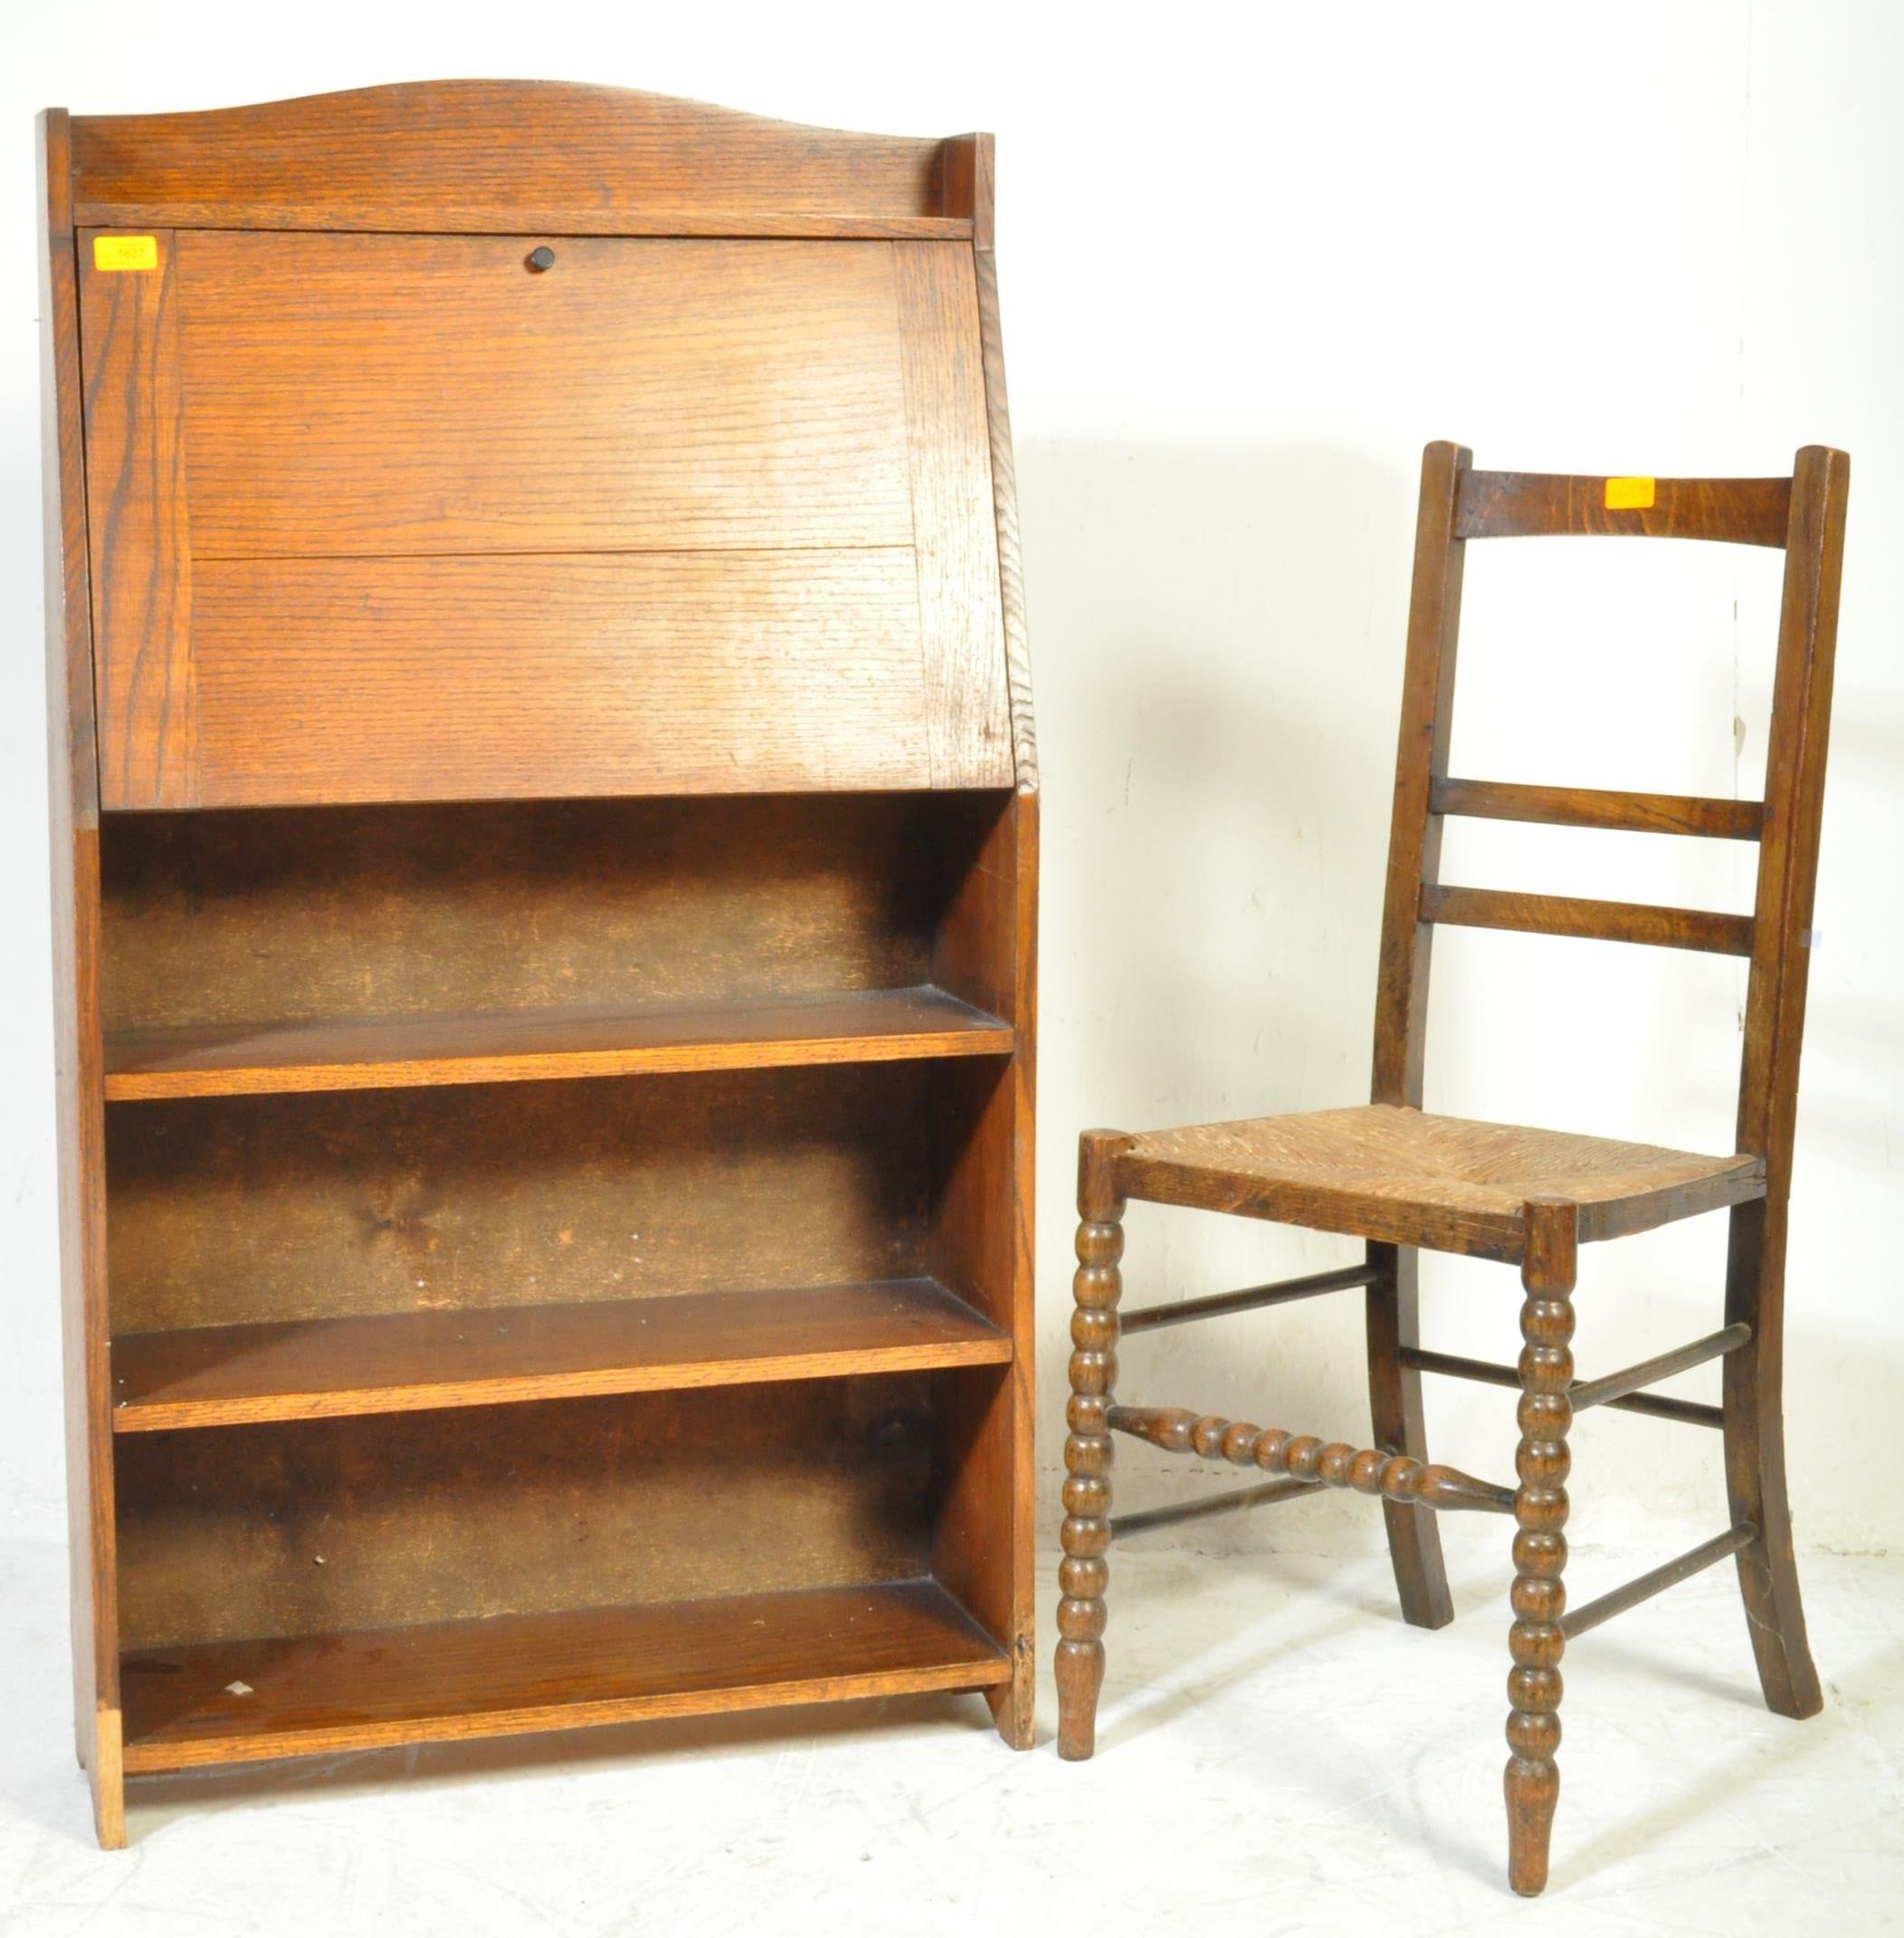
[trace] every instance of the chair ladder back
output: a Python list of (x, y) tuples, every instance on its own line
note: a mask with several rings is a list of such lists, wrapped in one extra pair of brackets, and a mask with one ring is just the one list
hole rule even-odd
[[(1438, 924), (1649, 943), (1750, 958), (1737, 1148), (1766, 1157), (1775, 1197), (1788, 1172), (1818, 847), (1849, 465), (1844, 453), (1816, 445), (1799, 451), (1791, 478), (1718, 480), (1618, 479), (1474, 471), (1466, 449), (1436, 442), (1423, 456), (1377, 993), (1372, 1100), (1421, 1107), (1432, 938)], [(1786, 557), (1763, 803), (1465, 780), (1447, 774), (1463, 557), (1468, 538), (1563, 534), (1687, 537), (1782, 546)], [(1447, 814), (1759, 841), (1760, 859), (1754, 917), (1442, 885), (1439, 879), (1442, 824)]]

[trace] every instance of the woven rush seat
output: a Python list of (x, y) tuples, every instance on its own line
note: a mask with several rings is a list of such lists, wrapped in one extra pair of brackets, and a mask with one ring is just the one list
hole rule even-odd
[(1518, 1260), (1525, 1246), (1524, 1207), (1529, 1198), (1565, 1197), (1580, 1207), (1580, 1240), (1611, 1239), (1764, 1194), (1765, 1160), (1749, 1154), (1706, 1155), (1636, 1143), (1436, 1115), (1401, 1106), (1370, 1105), (1191, 1126), (1138, 1135), (1118, 1166), (1134, 1195), (1399, 1243)]

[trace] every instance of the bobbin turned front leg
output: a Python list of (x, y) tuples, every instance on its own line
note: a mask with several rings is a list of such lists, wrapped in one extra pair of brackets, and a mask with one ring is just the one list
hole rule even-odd
[(1112, 1445), (1106, 1420), (1116, 1377), (1124, 1202), (1115, 1192), (1111, 1165), (1131, 1140), (1119, 1133), (1091, 1131), (1081, 1136), (1074, 1298), (1063, 1522), (1055, 1672), (1059, 1702), (1058, 1754), (1068, 1760), (1087, 1760), (1093, 1753), (1097, 1704), (1103, 1677)]
[(1560, 1740), (1562, 1629), (1569, 1458), (1566, 1439), (1572, 1419), (1572, 1295), (1576, 1275), (1576, 1208), (1566, 1200), (1532, 1200), (1525, 1207), (1527, 1239), (1522, 1274), (1519, 1430), (1512, 1604), (1510, 1711), (1506, 1734), (1511, 1753), (1505, 1772), (1511, 1886), (1523, 1896), (1537, 1895), (1547, 1883), (1550, 1837), (1560, 1782), (1555, 1757)]

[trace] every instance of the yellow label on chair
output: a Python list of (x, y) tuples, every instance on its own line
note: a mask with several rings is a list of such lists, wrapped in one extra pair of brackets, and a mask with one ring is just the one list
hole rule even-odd
[(1655, 503), (1655, 480), (1651, 477), (1611, 477), (1604, 480), (1604, 509), (1614, 510), (1652, 508)]
[(100, 235), (94, 238), (93, 253), (95, 269), (103, 271), (134, 271), (157, 270), (157, 252), (156, 237), (149, 235)]

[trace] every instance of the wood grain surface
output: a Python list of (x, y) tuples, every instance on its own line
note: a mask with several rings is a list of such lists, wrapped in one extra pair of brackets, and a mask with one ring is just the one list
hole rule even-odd
[(1828, 750), (1849, 489), (1850, 459), (1842, 451), (1810, 445), (1796, 454), (1765, 786), (1767, 816), (1756, 891), (1756, 928), (1746, 1002), (1737, 1134), (1740, 1148), (1763, 1152), (1768, 1173), (1766, 1201), (1734, 1213), (1728, 1236), (1725, 1318), (1754, 1328), (1750, 1344), (1726, 1358), (1722, 1387), (1731, 1523), (1755, 1526), (1759, 1539), (1737, 1556), (1737, 1573), (1763, 1693), (1773, 1713), (1797, 1718), (1819, 1713), (1823, 1693), (1809, 1646), (1797, 1576), (1785, 1456), (1782, 1396), (1785, 1268), (1792, 1169)]
[(559, 238), (547, 272), (530, 272), (528, 238), (181, 232), (160, 234), (157, 273), (88, 272), (90, 436), (119, 485), (95, 531), (109, 805), (128, 806), (1012, 784), (1014, 774), (980, 327), (971, 251), (957, 244)]
[(131, 1717), (128, 1767), (141, 1772), (258, 1759), (804, 1703), (986, 1686), (1011, 1676), (1008, 1657), (942, 1588), (926, 1580), (691, 1601), (665, 1606), (593, 1610), (138, 1652), (126, 1661)]
[(124, 1648), (239, 1639), (918, 1577), (928, 1573), (938, 1497), (933, 1374), (899, 1373), (305, 1420), (117, 1437)]
[(196, 618), (200, 803), (208, 806), (330, 799), (345, 801), (928, 786), (931, 774), (913, 556), (905, 548), (839, 551), (306, 562), (201, 567)]
[(452, 206), (426, 197), (402, 200), (386, 195), (280, 203), (239, 200), (96, 201), (78, 204), (76, 214), (88, 227), (146, 231), (161, 228), (240, 232), (380, 233), (490, 235), (509, 233), (552, 237), (720, 238), (733, 240), (925, 240), (969, 242), (974, 225), (969, 216), (870, 215), (795, 210), (731, 211), (690, 204), (576, 211), (519, 198)]
[(947, 1382), (939, 1416), (949, 1444), (957, 1448), (936, 1548), (935, 1572), (996, 1635), (1013, 1639), (1014, 1679), (992, 1693), (994, 1714), (1004, 1739), (1016, 1749), (1033, 1746), (1035, 1682), (1033, 1591), (1035, 1468), (1033, 1459), (1034, 1356), (1026, 1344), (1035, 1332), (1034, 1194), (1039, 803), (1035, 792), (1021, 791), (1005, 815), (987, 822), (983, 844), (940, 927), (934, 963), (950, 987), (996, 1004), (1014, 1023), (1014, 1052), (1008, 1063), (942, 1064), (933, 1072), (944, 1097), (938, 1144), (942, 1186), (931, 1255), (935, 1270), (1021, 1344), (1008, 1369)]
[(974, 248), (988, 423), (1003, 621), (1017, 784), (1022, 793), (1036, 793), (1039, 784), (1037, 746), (1032, 698), (1031, 657), (1023, 585), (1022, 543), (1003, 344), (995, 238), (995, 143), (992, 135), (980, 133), (947, 146), (963, 157), (974, 213)]
[(922, 220), (970, 223), (972, 205), (947, 201), (939, 141), (807, 128), (635, 90), (544, 81), (453, 80), (414, 82), (202, 112), (81, 117), (73, 121), (72, 189), (84, 220), (124, 223), (167, 204), (202, 225), (432, 231), (463, 223), (500, 231), (524, 227), (523, 214), (542, 210), (569, 224), (632, 233), (643, 222), (678, 222), (681, 234), (752, 233), (763, 223), (823, 225), (843, 222), (903, 234)]
[(1753, 954), (1753, 917), (1708, 911), (1425, 883), (1421, 890), (1420, 909), (1424, 922), (1588, 939), (1597, 939), (1741, 955)]
[(931, 986), (833, 996), (762, 998), (722, 1004), (536, 1012), (500, 1012), (233, 1028), (224, 1025), (120, 1033), (107, 1040), (105, 1092), (109, 1101), (473, 1084), (1009, 1054), (1014, 1040), (1010, 1027)]
[(1471, 453), (1443, 440), (1425, 448), (1422, 468), (1377, 974), (1371, 1102), (1419, 1108), (1423, 1101), (1426, 1025), (1433, 942), (1433, 926), (1423, 918), (1422, 895), (1439, 879), (1443, 822), (1431, 812), (1432, 785), (1445, 775), (1448, 763), (1465, 559), (1465, 545), (1450, 536), (1456, 500)]
[(928, 1119), (942, 1115), (948, 1141), (970, 1104), (934, 1081), (940, 1066), (905, 1063), (786, 1070), (112, 1105), (108, 1121), (112, 1316), (117, 1333), (430, 1309), (465, 1309), (935, 1276), (925, 1257), (938, 1185)]
[(988, 795), (828, 795), (440, 804), (110, 816), (103, 831), (103, 1002), (109, 1031), (422, 1017), (471, 1012), (710, 1004), (937, 983), (1009, 1020), (1010, 981), (978, 974), (988, 940), (969, 966), (943, 947), (954, 913), (987, 882), (983, 843), (1011, 797)]
[(1430, 804), (1433, 813), (1559, 825), (1755, 841), (1761, 836), (1764, 805), (1757, 802), (1444, 778), (1433, 782)]
[(154, 237), (158, 265), (151, 271), (118, 272), (96, 266), (90, 233), (78, 237), (80, 308), (84, 370), (88, 505), (102, 803), (109, 806), (175, 809), (198, 799), (196, 677), (193, 631), (191, 499), (186, 467), (186, 400), (180, 355), (179, 274), (176, 237), (163, 231)]
[(75, 1748), (90, 1786), (97, 1838), (103, 1848), (125, 1843), (109, 1400), (101, 1010), (100, 841), (77, 271), (71, 221), (70, 119), (63, 109), (42, 114), (37, 128), (44, 643), (54, 1104)]
[(910, 459), (912, 527), (927, 695), (924, 709), (932, 785), (948, 787), (993, 785), (1013, 774), (1012, 726), (1001, 613), (1000, 576), (976, 282), (971, 251), (926, 243), (895, 243), (891, 250), (899, 299)]
[(1784, 547), (1793, 481), (1789, 478), (1694, 480), (1646, 478), (1653, 502), (1643, 508), (1609, 508), (1606, 479), (1601, 477), (1464, 470), (1453, 530), (1457, 538), (1570, 535), (1669, 537)]
[(177, 242), (194, 545), (199, 556), (224, 560), (531, 552), (907, 546), (912, 542), (906, 394), (890, 244), (557, 239), (546, 274), (525, 266), (535, 236), (282, 235), (275, 233), (185, 233)]
[(1001, 1363), (1013, 1355), (1012, 1338), (929, 1278), (881, 1283), (468, 1310), (437, 1310), (293, 1323), (202, 1327), (121, 1336), (113, 1343), (113, 1430), (120, 1433), (489, 1404), (544, 1399)]

